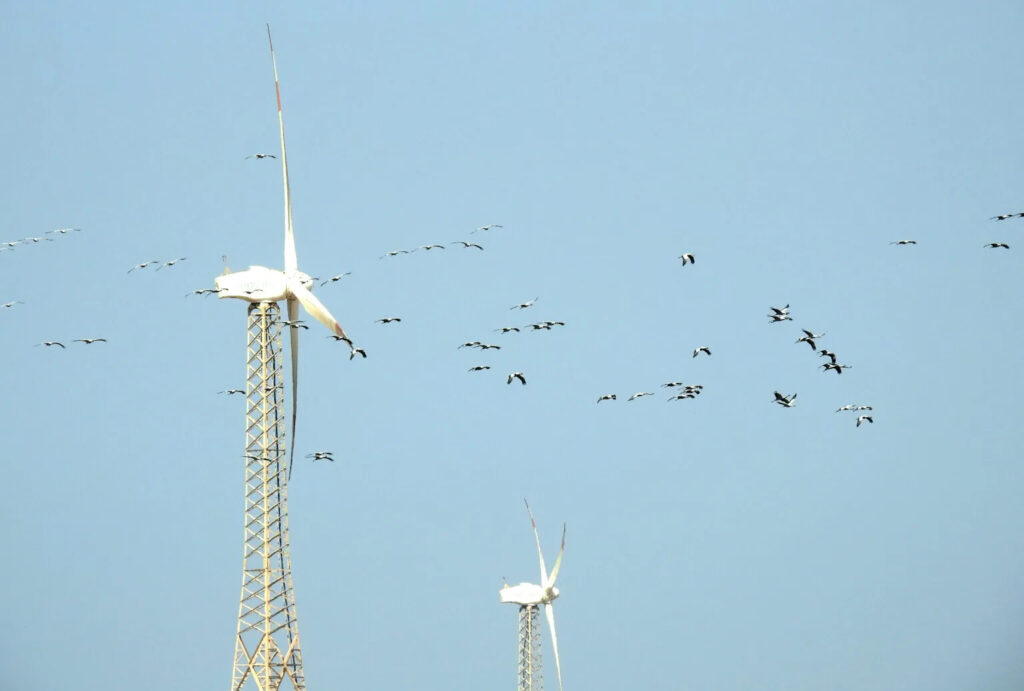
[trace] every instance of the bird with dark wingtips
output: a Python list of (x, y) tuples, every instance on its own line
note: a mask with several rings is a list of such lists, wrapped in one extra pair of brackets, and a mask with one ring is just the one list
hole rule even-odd
[(861, 424), (863, 422), (873, 423), (873, 418), (868, 415), (862, 415), (857, 417), (856, 424), (858, 428)]
[(255, 153), (249, 155), (244, 158), (247, 159), (252, 158), (261, 159), (268, 158), (272, 158), (277, 159), (276, 155), (272, 154), (264, 153)]
[(694, 264), (695, 260), (694, 255), (690, 253), (684, 253), (677, 258), (681, 260), (681, 265), (684, 266), (688, 264)]
[(1007, 243), (995, 242), (984, 245), (984, 247), (989, 248), (999, 248), (1010, 249), (1010, 247)]
[(704, 353), (710, 357), (711, 353), (710, 348), (707, 346), (701, 346), (693, 350), (692, 357), (695, 358), (701, 353)]
[(790, 408), (795, 406), (795, 399), (797, 398), (797, 394), (795, 393), (789, 396), (784, 395), (778, 391), (774, 391), (774, 401), (784, 407)]
[(107, 339), (103, 338), (84, 338), (82, 339), (74, 339), (73, 343), (74, 342), (81, 342), (87, 344), (87, 345), (99, 342), (107, 343)]
[(608, 400), (617, 400), (617, 394), (606, 394), (601, 396), (597, 399), (597, 403)]
[(1024, 212), (1018, 212), (1016, 213), (1001, 214), (996, 216), (990, 217), (990, 220), (1002, 221), (1007, 219), (1016, 217), (1019, 218), (1024, 218)]
[(514, 379), (518, 379), (522, 385), (526, 385), (526, 378), (522, 372), (514, 372), (509, 374), (507, 380), (507, 384), (511, 384)]

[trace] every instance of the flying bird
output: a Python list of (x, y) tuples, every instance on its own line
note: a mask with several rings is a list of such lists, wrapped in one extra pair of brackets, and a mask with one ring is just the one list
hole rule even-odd
[(627, 398), (627, 402), (646, 396), (653, 395), (653, 392), (638, 392)]
[(905, 245), (917, 244), (916, 240), (899, 240), (888, 243), (900, 246)]
[(272, 154), (264, 153), (255, 153), (249, 155), (244, 158), (247, 159), (252, 158), (261, 159), (268, 158), (272, 158), (277, 159), (276, 155)]
[(710, 348), (707, 346), (701, 346), (693, 350), (692, 357), (695, 358), (701, 353), (706, 353), (709, 357), (711, 354)]
[(482, 342), (478, 341), (472, 341), (470, 342), (466, 342), (457, 347), (460, 349), (466, 347), (478, 347), (482, 345)]
[(504, 334), (510, 332), (519, 332), (521, 328), (512, 326), (514, 327), (502, 327), (499, 329), (494, 330)]
[(88, 345), (93, 343), (100, 342), (107, 342), (107, 339), (103, 338), (84, 338), (82, 339), (74, 339), (73, 343), (74, 342), (82, 342)]
[(77, 232), (81, 230), (80, 228), (62, 228), (53, 230), (47, 231), (47, 233), (56, 234), (60, 234), (64, 235), (70, 232)]
[(477, 228), (472, 232), (474, 233), (480, 231), (487, 231), (493, 228), (502, 228), (503, 226), (499, 224), (489, 224)]
[(64, 349), (65, 347), (63, 343), (52, 341), (47, 341), (36, 345), (40, 345), (49, 347), (54, 346), (58, 346)]
[(462, 244), (464, 248), (468, 248), (472, 247), (481, 250), (485, 249), (479, 244), (465, 241), (455, 241), (455, 243)]
[(862, 415), (857, 417), (856, 422), (856, 426), (859, 427), (861, 423), (865, 421), (873, 424), (873, 418), (868, 415)]
[(514, 379), (518, 379), (522, 385), (526, 385), (526, 380), (524, 374), (521, 372), (514, 372), (509, 374), (507, 380), (507, 384), (511, 384)]
[(597, 403), (607, 400), (617, 400), (616, 394), (606, 394), (601, 396), (597, 399)]
[(306, 455), (306, 458), (311, 458), (314, 462), (318, 460), (327, 460), (333, 462), (333, 452), (329, 451), (316, 451)]
[(678, 257), (681, 261), (681, 265), (684, 266), (689, 263), (694, 265), (695, 261), (694, 255), (690, 253), (685, 253)]
[(999, 248), (1010, 249), (1010, 247), (1007, 243), (992, 242), (983, 246), (989, 248)]
[(856, 406), (855, 410), (859, 411), (864, 410), (873, 410), (872, 406), (868, 405), (860, 405)]
[(1006, 220), (1013, 217), (1024, 218), (1024, 212), (1013, 213), (1003, 214), (991, 217), (990, 220), (995, 220), (999, 221)]
[(143, 269), (149, 266), (149, 265), (161, 263), (159, 260), (154, 260), (152, 261), (144, 262), (136, 265), (129, 269), (127, 273), (131, 273), (134, 269)]
[(835, 412), (853, 411), (858, 409), (858, 406), (852, 404), (848, 404), (840, 407)]
[(244, 394), (246, 390), (242, 389), (228, 389), (230, 390), (219, 391), (218, 394), (225, 394), (229, 395), (240, 394)]
[(775, 323), (790, 320), (788, 321), (792, 321), (792, 317), (787, 313), (783, 313), (779, 314), (772, 314), (766, 315), (770, 318), (770, 323)]
[(428, 245), (421, 246), (417, 249), (423, 249), (428, 251), (432, 249), (445, 249), (445, 246), (441, 244), (430, 244)]
[(388, 252), (380, 257), (382, 259), (386, 257), (391, 257), (395, 256), (399, 254), (406, 254), (410, 252), (407, 250), (394, 250)]
[(304, 324), (302, 320), (298, 319), (293, 320), (282, 320), (281, 323), (283, 326), (287, 326), (294, 329), (299, 328), (308, 330), (309, 329), (308, 325)]
[(21, 301), (11, 301), (0, 305), (0, 307), (5, 308), (9, 308), (15, 305), (16, 304), (25, 304)]
[(345, 273), (334, 276), (327, 279), (320, 283), (321, 287), (329, 283), (340, 281), (344, 277), (351, 274), (351, 272), (345, 272)]
[(352, 347), (352, 341), (346, 336), (341, 336), (332, 334), (326, 337), (337, 341), (343, 341)]
[(540, 298), (536, 297), (532, 300), (528, 301), (510, 307), (510, 309), (525, 309), (530, 307)]
[(491, 367), (486, 365), (478, 365), (470, 368), (466, 371), (473, 372), (487, 370), (491, 369)]
[(784, 395), (778, 391), (774, 391), (774, 402), (788, 408), (794, 407), (797, 394), (795, 393), (789, 396)]
[(688, 399), (695, 399), (699, 392), (685, 391), (670, 397), (667, 401), (681, 400)]
[(783, 315), (788, 314), (790, 305), (786, 304), (785, 306), (780, 308), (776, 307), (770, 307), (770, 309), (774, 315)]
[(185, 295), (185, 297), (192, 295), (207, 295), (217, 293), (220, 291), (215, 288), (213, 289), (196, 289)]
[(805, 342), (809, 344), (812, 350), (817, 350), (816, 345), (813, 339), (806, 335), (798, 339), (795, 343)]
[(158, 272), (161, 268), (173, 266), (179, 262), (187, 259), (187, 257), (182, 257), (176, 259), (170, 260), (163, 263), (162, 266), (158, 267), (157, 270)]
[(365, 359), (367, 355), (365, 350), (360, 348), (351, 347), (350, 354), (350, 360), (354, 359), (357, 354), (362, 356)]
[(820, 357), (829, 357), (833, 365), (837, 363), (837, 357), (835, 353), (826, 349), (822, 349), (818, 351)]
[(851, 368), (851, 366), (838, 364), (834, 362), (830, 362), (823, 365), (824, 371), (834, 370), (837, 374), (841, 374), (842, 370)]
[(375, 323), (388, 324), (394, 322), (401, 322), (401, 318), (397, 317), (388, 317), (375, 320)]
[(476, 346), (482, 350), (493, 349), (501, 349), (502, 346), (489, 344), (480, 343)]

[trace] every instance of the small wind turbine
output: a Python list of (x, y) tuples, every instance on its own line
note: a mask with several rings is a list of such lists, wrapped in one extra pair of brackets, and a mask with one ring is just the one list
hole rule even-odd
[(562, 680), (552, 602), (561, 594), (554, 585), (560, 568), (564, 551), (566, 528), (564, 524), (561, 545), (552, 571), (548, 574), (540, 545), (536, 523), (528, 504), (524, 499), (532, 525), (538, 552), (541, 581), (540, 585), (524, 582), (514, 586), (506, 584), (499, 592), (500, 602), (519, 605), (519, 679), (518, 688), (540, 691), (540, 628), (537, 622), (538, 605), (543, 605), (550, 632), (560, 691), (562, 687)]

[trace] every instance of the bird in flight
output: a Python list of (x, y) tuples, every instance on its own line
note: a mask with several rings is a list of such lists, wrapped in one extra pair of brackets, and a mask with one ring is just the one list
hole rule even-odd
[(340, 281), (344, 277), (351, 274), (351, 272), (345, 272), (345, 273), (333, 276), (323, 281), (320, 285), (323, 286), (329, 283)]
[(469, 342), (466, 342), (457, 347), (459, 348), (470, 347), (477, 347), (483, 344), (479, 341), (473, 341)]
[(40, 345), (49, 347), (54, 346), (58, 346), (64, 349), (65, 347), (63, 343), (52, 341), (47, 341), (36, 345)]
[(82, 342), (88, 345), (93, 343), (100, 342), (107, 342), (107, 339), (103, 338), (84, 338), (82, 339), (74, 339), (73, 343), (74, 342)]
[(888, 243), (890, 244), (899, 245), (897, 246), (917, 244), (916, 240), (899, 240)]
[(81, 230), (80, 228), (62, 228), (58, 229), (47, 231), (47, 233), (56, 234), (60, 234), (64, 235), (70, 232), (77, 232)]
[(174, 266), (176, 264), (187, 259), (187, 257), (183, 257), (175, 259), (164, 262), (161, 266), (157, 268), (158, 272), (161, 268)]
[(695, 358), (701, 353), (706, 353), (709, 357), (711, 354), (710, 348), (707, 346), (701, 346), (693, 350), (692, 357)]
[(387, 318), (382, 318), (375, 320), (375, 323), (388, 324), (394, 322), (401, 322), (401, 318), (397, 317), (385, 317)]
[(494, 330), (504, 334), (510, 332), (518, 332), (520, 331), (519, 327), (511, 327), (503, 327)]
[(616, 394), (606, 394), (601, 396), (597, 399), (597, 403), (608, 400), (617, 400)]
[(136, 265), (129, 269), (127, 273), (131, 273), (134, 269), (143, 269), (149, 266), (149, 265), (161, 263), (159, 260), (154, 260), (152, 261), (144, 262)]
[(627, 402), (646, 396), (653, 395), (653, 392), (638, 392), (627, 398)]
[(21, 301), (11, 301), (0, 305), (0, 307), (5, 308), (9, 308), (15, 305), (16, 304), (25, 304)]
[(511, 384), (514, 379), (518, 379), (522, 385), (526, 385), (526, 378), (522, 372), (514, 372), (509, 374), (507, 380), (507, 384)]
[(780, 308), (778, 307), (769, 307), (773, 314), (778, 315), (784, 315), (789, 313), (790, 304), (786, 304), (785, 306)]
[(533, 300), (527, 301), (513, 306), (509, 309), (525, 309), (530, 307), (540, 298), (536, 296)]
[(213, 289), (196, 289), (185, 295), (186, 298), (190, 295), (206, 295), (220, 292), (215, 288)]
[(767, 315), (771, 323), (775, 323), (790, 320), (788, 321), (792, 321), (792, 317), (787, 313), (774, 313)]
[(487, 370), (491, 369), (491, 367), (486, 365), (478, 365), (470, 368), (466, 371), (473, 372)]
[(229, 389), (227, 390), (219, 391), (218, 394), (224, 394), (229, 395), (242, 394), (246, 393), (244, 389)]
[(795, 406), (795, 401), (797, 394), (795, 393), (789, 396), (786, 396), (776, 390), (774, 393), (775, 400), (773, 401), (785, 407), (790, 408)]
[(852, 404), (848, 404), (840, 407), (835, 412), (853, 411), (858, 409), (858, 406)]
[(861, 423), (865, 421), (873, 424), (873, 418), (868, 415), (862, 415), (857, 417), (856, 426), (859, 427)]
[(245, 159), (254, 158), (259, 159), (268, 158), (272, 158), (277, 159), (276, 155), (272, 154), (264, 153), (255, 153), (249, 155), (245, 157)]
[(399, 254), (407, 254), (410, 252), (407, 250), (393, 250), (388, 252), (380, 257), (382, 259), (386, 257), (391, 257), (395, 256)]
[(314, 462), (318, 460), (327, 460), (333, 462), (333, 452), (329, 451), (316, 451), (306, 455), (306, 458), (311, 458)]
[(480, 231), (487, 231), (493, 228), (502, 228), (503, 226), (499, 224), (489, 224), (476, 228), (473, 233)]
[(464, 248), (468, 248), (472, 247), (481, 250), (485, 249), (479, 244), (460, 240), (461, 241), (456, 241), (453, 244), (457, 243), (463, 245)]
[(308, 325), (304, 324), (303, 321), (304, 320), (297, 319), (293, 320), (282, 320), (282, 326), (287, 326), (294, 329), (299, 328), (308, 330), (309, 329)]
[(330, 338), (336, 341), (343, 341), (347, 343), (352, 348), (352, 341), (346, 336), (340, 336), (333, 334), (326, 337)]
[(493, 349), (501, 349), (502, 346), (489, 344), (480, 343), (476, 346), (482, 350)]
[(687, 264), (694, 264), (695, 260), (694, 255), (690, 253), (685, 253), (678, 257), (681, 261), (681, 265), (685, 266)]
[(1007, 243), (992, 242), (983, 246), (989, 248), (999, 248), (1010, 249), (1010, 247)]
[(838, 364), (834, 362), (830, 362), (823, 365), (824, 371), (834, 370), (837, 374), (841, 374), (842, 370), (851, 368), (851, 366)]
[(829, 357), (833, 365), (837, 363), (837, 357), (835, 353), (826, 349), (822, 349), (818, 351), (820, 357)]
[(360, 348), (351, 347), (350, 352), (350, 360), (354, 359), (357, 354), (362, 356), (365, 359), (367, 355), (365, 350)]
[(795, 343), (805, 342), (809, 344), (812, 350), (817, 350), (815, 341), (814, 341), (812, 336), (806, 335), (808, 332), (804, 329), (805, 335), (800, 337)]
[(699, 393), (699, 391), (697, 392), (686, 390), (667, 399), (669, 401), (689, 399), (694, 399)]
[(441, 244), (430, 244), (428, 245), (421, 246), (417, 249), (423, 249), (428, 251), (432, 249), (445, 249), (445, 246)]
[(1003, 214), (991, 217), (990, 220), (995, 220), (999, 221), (1006, 220), (1013, 217), (1024, 218), (1024, 212), (1013, 213)]

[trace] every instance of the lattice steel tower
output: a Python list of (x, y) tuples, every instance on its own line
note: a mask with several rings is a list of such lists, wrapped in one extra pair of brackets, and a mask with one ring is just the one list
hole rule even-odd
[(243, 569), (231, 691), (238, 691), (250, 680), (249, 687), (264, 691), (283, 689), (305, 690), (289, 551), (287, 496), (287, 460), (284, 441), (283, 370), (279, 308), (273, 301), (249, 304), (248, 317), (246, 444)]
[(517, 691), (543, 691), (541, 648), (541, 628), (539, 622), (539, 609), (537, 605), (524, 605), (519, 608), (518, 627), (519, 646), (518, 651), (518, 666)]

